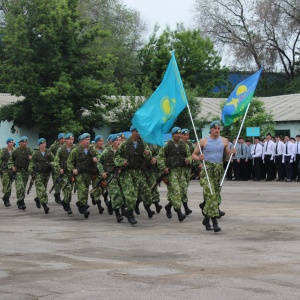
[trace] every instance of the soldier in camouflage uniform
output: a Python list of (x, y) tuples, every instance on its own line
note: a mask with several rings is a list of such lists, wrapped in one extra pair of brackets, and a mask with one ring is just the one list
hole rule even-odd
[(185, 178), (186, 166), (191, 164), (192, 158), (191, 160), (190, 150), (188, 146), (185, 142), (181, 140), (181, 129), (178, 127), (174, 127), (171, 131), (172, 135), (172, 139), (167, 142), (160, 150), (157, 158), (158, 162), (158, 166), (160, 170), (164, 171), (165, 174), (168, 174), (168, 199), (170, 202), (165, 207), (167, 214), (167, 218), (172, 218), (171, 207), (172, 209), (172, 205), (178, 216), (178, 221), (182, 221), (187, 217), (181, 211), (182, 196), (186, 191), (185, 186), (186, 184), (184, 178)]
[[(111, 205), (111, 203), (108, 199), (108, 195), (107, 191), (103, 188), (98, 188), (91, 196), (93, 205), (97, 205), (100, 214), (104, 213), (104, 209), (101, 204), (101, 200), (100, 198), (102, 194), (104, 196), (104, 200), (108, 209), (109, 214), (112, 215), (113, 213)], [(105, 148), (103, 147), (104, 145), (104, 141), (102, 136), (98, 134), (95, 138), (95, 144), (94, 148), (99, 154), (99, 158)], [(92, 188), (96, 188), (97, 184), (102, 180), (102, 174), (100, 174), (98, 168), (92, 178)]]
[[(210, 132), (210, 136), (203, 138), (199, 141), (201, 149), (203, 150), (203, 154), (200, 155), (200, 151), (198, 145), (191, 156), (196, 161), (205, 160), (205, 163), (208, 177), (206, 176), (205, 169), (202, 169), (200, 177), (200, 185), (202, 186), (204, 195), (205, 203), (203, 209), (204, 219), (202, 223), (206, 228), (206, 230), (212, 230), (209, 219), (212, 219), (214, 232), (219, 232), (221, 229), (218, 224), (217, 219), (220, 215), (219, 210), (219, 203), (221, 188), (220, 183), (224, 173), (223, 164), (223, 156), (224, 152), (227, 157), (229, 157), (231, 153), (236, 153), (236, 149), (234, 148), (230, 150), (228, 140), (220, 136), (221, 123), (218, 121), (214, 121), (209, 124)], [(208, 181), (209, 180), (211, 188), (211, 192)]]
[(12, 176), (12, 170), (8, 168), (8, 164), (11, 159), (12, 152), (14, 148), (14, 141), (11, 137), (6, 140), (7, 147), (1, 149), (0, 152), (0, 167), (1, 177), (3, 189), (3, 197), (2, 199), (6, 208), (11, 206), (9, 199), (11, 195), (11, 187), (10, 180)]
[[(111, 200), (112, 209), (115, 213), (117, 220), (117, 222), (121, 222), (123, 219), (122, 215), (120, 214), (120, 210), (124, 204), (123, 197), (121, 189), (119, 176), (115, 174), (116, 170), (116, 167), (114, 162), (114, 158), (115, 154), (121, 143), (121, 139), (120, 135), (116, 134), (111, 136), (112, 146), (105, 148), (101, 155), (100, 160), (104, 168), (104, 170), (108, 175), (108, 181), (111, 181), (107, 187)], [(113, 175), (115, 177), (112, 179)]]
[[(193, 162), (189, 165), (186, 165), (185, 168), (185, 188), (184, 186), (185, 191), (182, 196), (182, 200), (186, 216), (192, 213), (192, 211), (188, 206), (188, 198), (187, 196), (188, 188), (190, 181), (191, 174), (192, 170)], [(191, 156), (194, 151), (195, 147), (193, 143), (189, 140), (189, 130), (185, 128), (183, 129), (182, 130), (182, 135), (181, 137), (184, 142), (189, 146), (190, 152), (190, 154)]]
[[(63, 133), (59, 133), (58, 136), (57, 140), (51, 145), (49, 149), (52, 153), (55, 158), (55, 156), (56, 154), (60, 146), (61, 147), (65, 142), (65, 134)], [(55, 201), (57, 204), (61, 204), (61, 202), (60, 191), (62, 186), (60, 185), (56, 185), (55, 188), (55, 194), (54, 192)], [(54, 183), (60, 174), (54, 169), (52, 171), (52, 179)]]
[(25, 191), (29, 176), (29, 170), (28, 172), (29, 163), (32, 157), (32, 152), (28, 146), (27, 148), (28, 139), (26, 136), (22, 136), (19, 141), (19, 147), (15, 148), (12, 153), (12, 159), (9, 163), (9, 168), (11, 168), (13, 172), (16, 172), (15, 177), (15, 182), (17, 198), (17, 204), (19, 209), (25, 210), (26, 206), (24, 201), (25, 195)]
[(70, 205), (73, 187), (73, 183), (72, 178), (73, 178), (72, 173), (68, 170), (67, 165), (67, 160), (72, 150), (76, 148), (76, 147), (77, 146), (73, 145), (74, 141), (74, 135), (71, 133), (67, 133), (65, 136), (65, 144), (58, 149), (55, 156), (54, 160), (54, 164), (53, 164), (56, 171), (58, 173), (62, 176), (62, 180), (61, 181), (60, 186), (63, 187), (63, 192), (64, 198), (65, 199), (61, 200), (61, 206), (62, 204), (64, 210), (71, 216), (72, 212)]
[[(97, 164), (100, 156), (98, 152), (92, 147), (90, 147), (90, 134), (85, 133), (80, 136), (80, 144), (76, 148), (72, 150), (67, 160), (67, 167), (75, 176), (75, 183), (77, 190), (78, 201), (76, 202), (79, 212), (84, 215), (85, 218), (88, 218), (90, 214), (87, 203), (88, 199), (89, 186), (91, 181), (91, 176), (93, 169), (97, 168)], [(98, 168), (103, 178), (106, 178), (106, 174), (103, 172), (103, 168), (101, 164), (98, 164)]]
[(137, 129), (133, 126), (131, 126), (130, 130), (132, 134), (131, 137), (124, 141), (117, 150), (114, 160), (116, 166), (125, 167), (119, 176), (123, 194), (125, 198), (127, 209), (127, 216), (128, 222), (132, 225), (137, 223), (133, 213), (138, 195), (142, 195), (143, 202), (149, 218), (152, 218), (153, 214), (150, 208), (152, 200), (150, 189), (146, 181), (145, 173), (146, 167), (146, 162), (151, 159), (151, 152), (147, 144), (141, 139)]
[[(150, 188), (155, 185), (157, 180), (160, 175), (160, 170), (158, 169), (157, 162), (157, 156), (159, 152), (159, 148), (157, 145), (149, 144), (148, 144), (150, 151), (151, 149), (152, 156), (151, 160), (147, 162), (147, 175), (148, 183)], [(159, 214), (162, 208), (163, 207), (159, 204), (160, 200), (160, 197), (159, 192), (157, 186), (155, 188), (151, 190), (152, 199), (152, 203), (155, 205), (157, 214), (158, 212)]]
[(30, 163), (29, 168), (29, 172), (35, 174), (35, 184), (37, 196), (34, 200), (36, 203), (37, 208), (41, 209), (41, 205), (43, 206), (45, 214), (48, 214), (50, 208), (47, 206), (48, 200), (47, 189), (47, 185), (49, 180), (52, 168), (52, 164), (54, 157), (50, 150), (46, 149), (46, 141), (44, 138), (40, 138), (38, 141), (39, 148), (34, 150)]

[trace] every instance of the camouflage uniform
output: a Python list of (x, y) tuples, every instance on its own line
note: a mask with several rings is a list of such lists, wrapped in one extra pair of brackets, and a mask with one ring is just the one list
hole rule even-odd
[(186, 168), (185, 159), (192, 161), (189, 147), (184, 141), (180, 140), (177, 147), (172, 139), (167, 142), (160, 150), (158, 156), (158, 165), (159, 169), (163, 171), (166, 167), (171, 168), (170, 172), (168, 176), (168, 199), (171, 203), (166, 207), (168, 218), (168, 211), (169, 213), (172, 205), (178, 216), (180, 220), (181, 210), (182, 197), (186, 197)]
[[(144, 205), (149, 217), (152, 217), (152, 211), (150, 210), (150, 206), (152, 203), (152, 199), (150, 189), (146, 181), (145, 173), (146, 167), (146, 162), (151, 159), (151, 152), (147, 144), (140, 139), (138, 140), (135, 148), (134, 144), (131, 137), (123, 142), (119, 147), (115, 155), (114, 161), (116, 166), (123, 166), (126, 160), (130, 164), (123, 170), (119, 176), (122, 190), (123, 194), (125, 198), (127, 209), (127, 214), (128, 221), (132, 224), (136, 223), (132, 213), (135, 206), (138, 195), (141, 195)], [(150, 152), (147, 156), (144, 154), (144, 150), (148, 150)], [(133, 220), (134, 222), (129, 221)]]
[(207, 172), (211, 186), (212, 194), (210, 190), (207, 177), (204, 168), (202, 169), (200, 177), (200, 185), (202, 186), (203, 190), (204, 197), (205, 203), (203, 210), (203, 214), (209, 218), (219, 217), (219, 205), (221, 201), (221, 188), (220, 183), (224, 174), (223, 163), (212, 163), (205, 161)]
[[(120, 180), (119, 176), (115, 176), (115, 178), (111, 180), (107, 188), (111, 200), (112, 208), (114, 211), (118, 210), (123, 207), (124, 203), (123, 195), (121, 189)], [(107, 179), (108, 182), (114, 175), (114, 172), (116, 169), (114, 161), (115, 152), (112, 147), (107, 147), (102, 153), (100, 159), (100, 161), (105, 169), (103, 170), (109, 174), (109, 176)]]
[(26, 208), (24, 201), (25, 195), (26, 186), (28, 181), (29, 175), (28, 166), (29, 168), (30, 157), (32, 154), (30, 148), (26, 147), (24, 148), (18, 147), (13, 150), (12, 155), (11, 166), (9, 162), (9, 168), (14, 167), (16, 168), (15, 182), (17, 198), (17, 204), (19, 209), (25, 210)]
[(77, 147), (74, 144), (71, 148), (67, 148), (67, 146), (63, 144), (57, 151), (55, 156), (53, 165), (57, 174), (60, 174), (60, 170), (63, 169), (64, 171), (64, 176), (62, 176), (61, 182), (58, 184), (61, 190), (61, 188), (63, 188), (63, 192), (64, 198), (61, 202), (61, 203), (64, 208), (68, 213), (68, 214), (72, 214), (70, 207), (71, 198), (72, 194), (73, 187), (72, 176), (73, 178), (72, 173), (68, 170), (67, 165), (67, 160), (69, 156), (71, 151)]
[[(157, 180), (160, 176), (161, 173), (157, 165), (157, 163), (153, 165), (149, 162), (147, 162), (147, 171), (146, 175), (147, 179), (150, 189), (152, 197), (152, 203), (155, 204), (157, 213), (159, 213), (162, 207), (159, 204), (160, 200), (160, 196), (157, 185), (152, 191), (151, 187), (155, 185)], [(152, 153), (152, 157), (156, 159), (159, 152), (159, 148), (157, 145), (149, 144), (148, 143), (149, 149), (150, 149)]]
[[(79, 144), (76, 148), (72, 150), (67, 160), (67, 167), (72, 173), (74, 169), (78, 169), (78, 174), (75, 178), (75, 183), (77, 191), (78, 201), (76, 204), (78, 207), (80, 213), (84, 214), (85, 218), (87, 218), (89, 214), (87, 204), (88, 198), (89, 186), (91, 182), (91, 175), (94, 169), (98, 168), (95, 162), (94, 164), (93, 158), (96, 157), (99, 161), (99, 153), (92, 147), (86, 150), (83, 145)], [(103, 168), (100, 164), (100, 172), (103, 173)]]
[(30, 162), (29, 171), (30, 173), (35, 172), (35, 184), (37, 196), (35, 199), (36, 204), (39, 209), (41, 204), (44, 207), (45, 213), (48, 213), (49, 209), (47, 206), (48, 200), (47, 190), (47, 186), (50, 176), (52, 168), (51, 164), (53, 161), (54, 157), (50, 150), (46, 149), (44, 153), (41, 152), (39, 148), (33, 151), (32, 159)]
[[(61, 204), (60, 193), (62, 186), (62, 184), (57, 184), (54, 189), (55, 193), (54, 192), (55, 201), (57, 204)], [(56, 140), (50, 147), (49, 149), (53, 155), (55, 157), (58, 150), (61, 146), (59, 143), (60, 142)], [(54, 183), (60, 174), (57, 170), (53, 168), (52, 171), (52, 180)]]
[(7, 207), (11, 206), (10, 205), (9, 199), (11, 195), (11, 188), (10, 179), (12, 175), (12, 171), (8, 168), (8, 164), (11, 159), (12, 151), (11, 152), (6, 148), (4, 148), (0, 150), (0, 167), (1, 177), (3, 189), (3, 196), (2, 200), (4, 201), (4, 205)]

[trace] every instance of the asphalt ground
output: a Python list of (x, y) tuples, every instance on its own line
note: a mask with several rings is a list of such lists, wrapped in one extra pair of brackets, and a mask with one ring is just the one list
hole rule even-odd
[[(117, 224), (115, 216), (108, 215), (107, 210), (100, 216), (96, 206), (90, 206), (91, 216), (86, 221), (75, 207), (76, 194), (72, 200), (73, 215), (69, 216), (54, 201), (53, 194), (49, 198), (50, 213), (45, 216), (43, 208), (37, 209), (33, 200), (35, 196), (35, 188), (25, 200), (27, 208), (24, 212), (17, 209), (14, 189), (11, 199), (12, 207), (6, 208), (0, 202), (0, 299), (171, 299), (300, 299), (300, 182), (225, 182), (222, 191), (223, 202), (221, 207), (227, 214), (219, 220), (221, 233), (207, 232), (202, 224), (202, 215), (198, 206), (202, 199), (202, 189), (197, 181), (191, 181), (189, 189), (189, 205), (194, 212), (180, 223), (174, 211), (172, 219), (168, 219), (163, 211), (149, 219), (141, 204), (141, 214), (136, 217), (138, 224), (132, 226), (125, 220)], [(166, 186), (160, 186), (161, 204), (166, 205)]]

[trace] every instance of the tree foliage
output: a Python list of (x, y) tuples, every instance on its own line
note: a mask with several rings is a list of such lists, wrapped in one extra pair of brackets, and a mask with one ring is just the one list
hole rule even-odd
[(71, 131), (75, 133), (103, 125), (104, 120), (103, 116), (105, 111), (116, 105), (107, 95), (115, 94), (115, 87), (111, 84), (115, 62), (114, 55), (94, 53), (90, 48), (91, 43), (97, 38), (105, 37), (107, 33), (103, 31), (97, 25), (88, 29), (86, 20), (81, 18), (78, 9), (78, 0), (12, 0), (6, 3), (7, 12), (4, 17), (5, 25), (1, 31), (2, 41), (1, 45), (0, 86), (2, 91), (17, 95), (22, 95), (25, 99), (19, 102), (2, 107), (0, 111), (0, 120), (13, 121), (16, 126), (30, 128), (36, 126), (41, 131), (53, 136), (59, 131)]
[(214, 1), (202, 0), (196, 0), (196, 16), (200, 27), (205, 35), (211, 38), (215, 45), (219, 45), (220, 49), (227, 49), (226, 53), (227, 57), (232, 57), (233, 67), (248, 69), (256, 69), (264, 66), (267, 73), (282, 72), (289, 81), (295, 79), (299, 74), (297, 66), (297, 62), (299, 62), (299, 48), (300, 26), (299, 18), (300, 4), (300, 0), (257, 0), (253, 1), (239, 0), (218, 0)]

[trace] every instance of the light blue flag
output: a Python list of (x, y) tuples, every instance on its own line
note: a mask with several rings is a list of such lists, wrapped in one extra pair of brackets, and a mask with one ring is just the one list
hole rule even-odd
[(226, 103), (223, 108), (222, 113), (222, 121), (225, 126), (230, 126), (238, 120), (244, 115), (248, 105), (251, 101), (255, 91), (260, 76), (263, 69), (262, 68), (254, 74), (238, 84), (230, 95)]
[(187, 100), (174, 54), (172, 51), (172, 56), (162, 82), (152, 95), (136, 112), (131, 122), (136, 127), (142, 138), (145, 142), (161, 146), (164, 146), (164, 133), (169, 132), (177, 117), (187, 105)]

